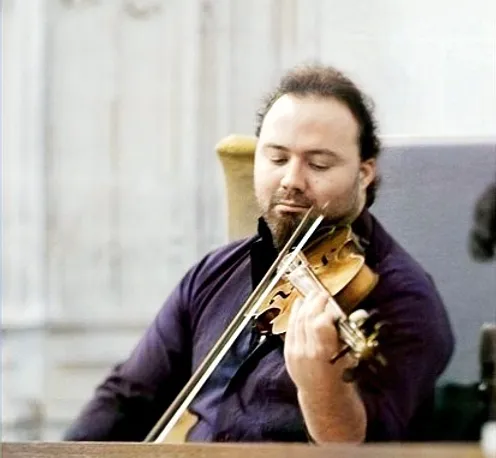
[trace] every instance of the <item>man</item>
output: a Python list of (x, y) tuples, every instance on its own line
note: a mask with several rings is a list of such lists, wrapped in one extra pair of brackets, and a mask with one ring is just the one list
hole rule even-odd
[(376, 162), (380, 149), (375, 123), (365, 98), (350, 80), (333, 68), (312, 66), (297, 68), (285, 75), (258, 115), (254, 176), (256, 196), (262, 213), (257, 234), (215, 250), (190, 269), (170, 296), (129, 358), (115, 368), (97, 389), (95, 395), (65, 436), (67, 440), (142, 441), (173, 400), (274, 261), (278, 251), (285, 243), (309, 207), (325, 208), (326, 223), (350, 223), (365, 248), (366, 264), (380, 276), (377, 285), (360, 306), (368, 310), (376, 309), (392, 328), (381, 344), (381, 352), (389, 363), (378, 374), (358, 378), (354, 383), (345, 383), (341, 375), (350, 362), (346, 356), (332, 365), (329, 361), (339, 348), (337, 331), (324, 295), (308, 297), (293, 306), (284, 342), (276, 335), (261, 341), (254, 326), (245, 330), (189, 407), (199, 420), (187, 436), (190, 441), (311, 441), (316, 443), (408, 440), (419, 436), (416, 426), (431, 398), (437, 378), (445, 368), (453, 351), (453, 336), (445, 308), (431, 279), (405, 250), (397, 244), (368, 210), (374, 201), (377, 184)]

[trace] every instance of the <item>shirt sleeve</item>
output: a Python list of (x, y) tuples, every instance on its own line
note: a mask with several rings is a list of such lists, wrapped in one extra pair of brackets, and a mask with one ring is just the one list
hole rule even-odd
[(404, 279), (400, 275), (392, 274), (387, 285), (382, 286), (383, 291), (389, 284), (390, 292), (379, 297), (380, 305), (379, 310), (381, 318), (389, 323), (389, 329), (380, 342), (381, 352), (387, 360), (387, 366), (380, 369), (378, 373), (362, 379), (357, 383), (367, 414), (366, 442), (416, 440), (415, 436), (420, 433), (412, 430), (416, 417), (421, 418), (423, 406), (428, 406), (432, 400), (437, 380), (448, 364), (454, 348), (454, 340), (450, 323), (444, 306), (433, 284), (426, 281), (421, 287)]
[(63, 439), (67, 441), (142, 441), (150, 431), (180, 390), (189, 380), (191, 369), (191, 343), (189, 317), (184, 304), (186, 300), (190, 281), (191, 270), (172, 292), (128, 358), (113, 368), (108, 375), (96, 389), (92, 398), (84, 407), (76, 419), (66, 432)]

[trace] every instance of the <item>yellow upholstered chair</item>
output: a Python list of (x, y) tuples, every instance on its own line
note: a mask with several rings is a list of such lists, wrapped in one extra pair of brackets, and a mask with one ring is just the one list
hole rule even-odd
[(253, 235), (256, 231), (259, 212), (253, 189), (253, 176), (254, 154), (256, 147), (257, 138), (253, 136), (234, 134), (221, 139), (216, 146), (216, 151), (223, 168), (226, 186), (228, 229), (228, 239), (233, 240)]

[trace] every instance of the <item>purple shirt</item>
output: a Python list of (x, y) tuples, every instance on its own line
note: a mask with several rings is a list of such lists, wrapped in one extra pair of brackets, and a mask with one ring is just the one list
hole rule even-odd
[[(128, 359), (114, 368), (102, 383), (65, 436), (64, 440), (105, 441), (142, 441), (207, 354), (277, 256), (267, 226), (260, 220), (258, 234), (251, 238), (234, 242), (210, 253), (189, 270), (171, 294)], [(381, 318), (391, 323), (391, 330), (383, 339), (381, 349), (389, 364), (378, 376), (360, 378), (358, 387), (367, 411), (367, 441), (414, 440), (419, 434), (418, 425), (423, 423), (426, 407), (430, 407), (437, 378), (447, 366), (453, 352), (454, 340), (450, 323), (443, 303), (430, 277), (421, 267), (384, 229), (366, 209), (353, 225), (353, 229), (366, 247), (366, 263), (380, 275), (378, 285), (359, 306), (368, 310), (377, 309)], [(297, 400), (295, 387), (285, 369), (282, 340), (276, 337), (269, 338), (261, 345), (257, 345), (257, 332), (250, 326), (243, 333), (191, 405), (191, 411), (199, 416), (199, 421), (189, 434), (188, 441), (309, 441)]]

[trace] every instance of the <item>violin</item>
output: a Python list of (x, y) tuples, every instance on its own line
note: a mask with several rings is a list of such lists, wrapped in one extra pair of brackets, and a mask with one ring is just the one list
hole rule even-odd
[(375, 321), (375, 314), (356, 308), (370, 293), (378, 282), (378, 276), (366, 263), (362, 248), (350, 225), (333, 227), (318, 236), (317, 230), (324, 219), (323, 213), (316, 217), (313, 206), (307, 211), (302, 220), (268, 271), (185, 386), (145, 439), (145, 442), (163, 442), (184, 415), (188, 415), (187, 408), (241, 333), (250, 322), (264, 335), (275, 335), (284, 338), (292, 305), (297, 298), (304, 297), (314, 291), (325, 291), (328, 295), (328, 306), (334, 308), (336, 318), (335, 323), (342, 346), (330, 361), (330, 365), (349, 352), (355, 363), (344, 371), (343, 380), (351, 383), (364, 368), (383, 366), (387, 363), (379, 350), (379, 334), (385, 323)]
[[(343, 380), (350, 382), (355, 380), (359, 371), (363, 369), (364, 363), (370, 364), (373, 360), (383, 366), (387, 363), (378, 350), (378, 337), (387, 322), (374, 322), (375, 313), (371, 314), (362, 309), (355, 310), (356, 306), (364, 300), (377, 284), (379, 276), (366, 265), (362, 248), (350, 226), (334, 227), (327, 233), (311, 243), (288, 264), (282, 277), (262, 302), (255, 316), (255, 325), (262, 335), (278, 335), (284, 339), (292, 306), (296, 298), (308, 296), (311, 292), (328, 292), (328, 306), (332, 307), (336, 318), (335, 322), (340, 338), (344, 345), (340, 351), (330, 359), (331, 364), (351, 351), (356, 364), (343, 372)], [(375, 365), (368, 368), (375, 369)]]
[(314, 241), (297, 257), (297, 261), (288, 267), (288, 271), (280, 280), (262, 303), (256, 317), (256, 326), (262, 334), (270, 334), (281, 335), (286, 332), (288, 320), (292, 305), (297, 298), (307, 296), (314, 290), (326, 290), (339, 306), (338, 312), (349, 313), (370, 293), (377, 283), (379, 276), (365, 264), (365, 259), (360, 245), (350, 226), (338, 228), (334, 228), (327, 234)]

